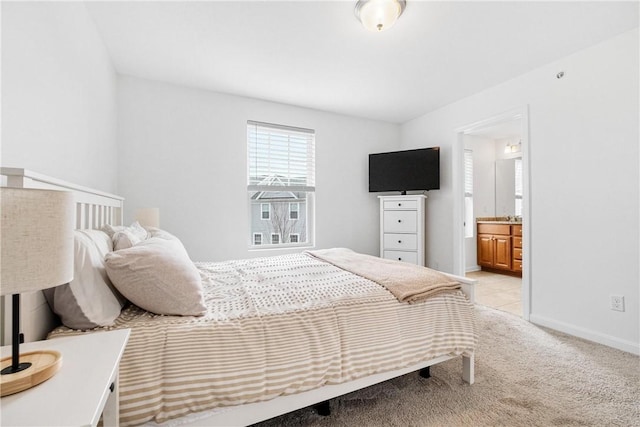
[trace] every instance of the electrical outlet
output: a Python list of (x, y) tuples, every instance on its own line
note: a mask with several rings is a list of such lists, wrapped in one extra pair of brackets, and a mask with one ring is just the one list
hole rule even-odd
[(624, 304), (624, 296), (618, 295), (611, 295), (610, 306), (611, 310), (619, 311), (623, 312), (625, 311)]

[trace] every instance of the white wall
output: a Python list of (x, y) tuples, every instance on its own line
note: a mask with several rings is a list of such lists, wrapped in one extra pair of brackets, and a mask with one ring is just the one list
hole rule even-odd
[[(452, 144), (456, 142), (455, 129), (494, 116), (523, 105), (529, 105), (531, 193), (531, 321), (637, 353), (640, 340), (639, 313), (639, 99), (638, 30), (636, 29), (584, 50), (404, 124), (401, 129), (402, 148), (412, 148), (426, 142), (442, 146), (442, 189), (429, 199), (428, 264), (440, 263), (442, 269), (451, 271), (453, 264), (453, 245), (451, 159)], [(609, 299), (612, 294), (625, 295), (626, 311), (621, 313), (609, 310)], [(565, 78), (557, 79), (555, 75), (562, 70)]]
[(23, 168), (110, 192), (115, 192), (117, 183), (116, 120), (116, 75), (101, 39), (83, 4), (79, 2), (2, 2), (2, 140), (0, 165)]
[(284, 253), (280, 251), (248, 251), (248, 208), (246, 188), (246, 122), (252, 120), (316, 129), (316, 247), (346, 246), (361, 252), (377, 255), (379, 242), (378, 205), (376, 194), (368, 194), (368, 153), (393, 150), (399, 148), (399, 126), (240, 97), (187, 88), (130, 77), (120, 77), (118, 86), (119, 136), (119, 191), (126, 199), (125, 220), (132, 221), (136, 207), (160, 207), (161, 227), (179, 236), (194, 260), (211, 261)]

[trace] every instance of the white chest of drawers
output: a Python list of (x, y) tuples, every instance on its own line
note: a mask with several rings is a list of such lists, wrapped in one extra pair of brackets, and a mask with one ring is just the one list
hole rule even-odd
[(380, 202), (380, 255), (383, 258), (403, 261), (425, 266), (425, 205), (426, 195), (405, 195), (403, 196), (379, 196)]

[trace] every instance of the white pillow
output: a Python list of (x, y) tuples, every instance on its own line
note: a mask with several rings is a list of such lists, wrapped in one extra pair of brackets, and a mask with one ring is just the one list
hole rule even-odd
[[(129, 227), (121, 226), (115, 226), (108, 224), (104, 225), (101, 230), (105, 232), (114, 242), (114, 248), (116, 243), (115, 239), (118, 232), (126, 232), (130, 235), (135, 236), (139, 241), (146, 240), (149, 236), (149, 234), (145, 228), (140, 225), (136, 220)], [(119, 250), (116, 247), (115, 250)]]
[(84, 230), (76, 230), (79, 232), (84, 234), (90, 238), (96, 246), (103, 259), (107, 252), (113, 251), (113, 245), (112, 240), (108, 234), (101, 230), (86, 229)]
[(115, 232), (113, 236), (113, 246), (115, 251), (129, 248), (141, 242), (142, 240), (132, 232), (127, 229)]
[(149, 238), (154, 237), (162, 238), (166, 240), (179, 240), (177, 237), (170, 233), (162, 229), (149, 227), (147, 230), (149, 234)]
[(108, 224), (106, 224), (102, 226), (101, 230), (105, 233), (112, 239), (115, 233), (119, 231), (123, 230), (128, 227), (122, 226), (115, 226)]
[(142, 241), (142, 240), (146, 240), (149, 236), (147, 230), (143, 227), (136, 221), (130, 225), (126, 230), (130, 232)]
[(63, 324), (73, 329), (90, 329), (100, 326), (111, 326), (120, 313), (125, 300), (113, 290), (104, 266), (104, 254), (108, 253), (110, 240), (107, 235), (99, 231), (91, 230), (74, 230), (74, 278), (70, 283), (43, 291), (53, 311), (60, 317)]
[(148, 311), (159, 314), (193, 316), (205, 315), (206, 311), (201, 280), (199, 272), (189, 257), (181, 242), (175, 238), (170, 240), (159, 237), (153, 237), (139, 243), (133, 247), (109, 253), (105, 259), (107, 272), (115, 287), (131, 302)]

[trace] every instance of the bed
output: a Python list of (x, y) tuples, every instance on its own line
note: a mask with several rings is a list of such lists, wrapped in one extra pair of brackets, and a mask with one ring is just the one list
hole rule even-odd
[[(454, 358), (462, 358), (462, 379), (473, 384), (473, 354), (477, 341), (473, 316), (473, 281), (445, 274), (448, 283), (459, 282), (460, 286), (411, 304), (399, 301), (390, 290), (367, 278), (340, 267), (330, 255), (361, 256), (342, 249), (193, 265), (202, 283), (202, 306), (190, 306), (196, 315), (181, 316), (156, 314), (132, 304), (125, 306), (111, 324), (84, 332), (41, 320), (29, 324), (47, 332), (49, 338), (119, 328), (130, 328), (132, 333), (121, 364), (120, 377), (120, 421), (122, 425), (158, 424), (227, 425), (249, 425)], [(3, 175), (23, 176), (19, 181), (34, 186), (47, 185), (84, 195), (89, 190), (25, 171), (3, 169)], [(109, 223), (121, 225), (122, 198), (111, 210), (115, 215), (91, 214), (91, 220), (78, 223), (78, 228), (99, 229)], [(94, 208), (79, 202), (78, 214), (102, 212), (101, 202), (91, 197)], [(179, 239), (161, 231), (149, 230), (149, 238)], [(106, 258), (111, 259), (143, 245), (114, 251)], [(34, 311), (30, 306), (22, 312), (31, 318)], [(162, 297), (157, 304), (164, 304), (168, 298)], [(105, 195), (111, 202), (118, 196)], [(368, 262), (375, 258), (364, 256)]]

